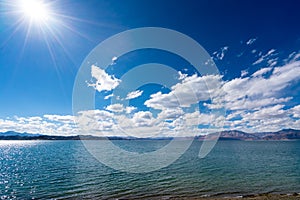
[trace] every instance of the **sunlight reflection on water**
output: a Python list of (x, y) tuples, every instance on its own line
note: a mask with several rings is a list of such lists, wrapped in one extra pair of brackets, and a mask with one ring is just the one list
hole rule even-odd
[(24, 147), (22, 146), (31, 146), (44, 143), (44, 141), (34, 140), (0, 140), (0, 147), (8, 146), (12, 146), (16, 147), (20, 146)]

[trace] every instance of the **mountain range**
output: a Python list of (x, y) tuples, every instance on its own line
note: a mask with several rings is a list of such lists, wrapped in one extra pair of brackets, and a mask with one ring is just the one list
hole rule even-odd
[[(208, 138), (215, 139), (218, 135), (220, 140), (242, 140), (246, 141), (257, 140), (289, 140), (300, 139), (300, 130), (288, 129), (284, 129), (276, 132), (266, 132), (248, 133), (236, 130), (223, 131), (218, 133), (210, 134)], [(106, 138), (104, 137), (100, 137), (89, 135), (81, 136), (83, 135), (69, 136), (58, 136), (38, 134), (25, 133), (21, 133), (12, 131), (8, 131), (6, 132), (0, 132), (0, 140), (83, 140), (101, 140)], [(110, 140), (120, 140), (153, 139), (160, 140), (165, 139), (172, 139), (171, 137), (149, 138), (145, 138), (123, 137), (109, 137)], [(194, 137), (199, 140), (203, 140), (206, 136), (201, 135)]]
[[(222, 131), (219, 138), (221, 140), (242, 140), (246, 141), (257, 140), (289, 140), (300, 139), (300, 130), (290, 129), (282, 129), (282, 130), (274, 132), (264, 132), (248, 133), (241, 131), (236, 130)], [(215, 136), (220, 134), (218, 134), (211, 134), (211, 138), (217, 137)], [(203, 136), (198, 136), (200, 140), (204, 138)]]

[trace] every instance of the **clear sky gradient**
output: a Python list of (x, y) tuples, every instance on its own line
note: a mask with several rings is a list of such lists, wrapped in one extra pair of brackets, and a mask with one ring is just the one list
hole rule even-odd
[[(51, 10), (54, 20), (43, 23), (32, 22), (31, 26), (20, 10), (20, 0), (0, 0), (0, 132), (10, 130), (52, 134), (77, 134), (78, 132), (72, 122), (72, 94), (74, 81), (78, 70), (85, 58), (94, 47), (107, 38), (122, 31), (140, 27), (164, 27), (184, 33), (194, 39), (205, 48), (214, 60), (222, 76), (221, 83), (224, 90), (228, 93), (224, 104), (227, 110), (224, 129), (238, 129), (251, 132), (273, 130), (284, 128), (300, 128), (300, 63), (300, 51), (299, 0), (279, 1), (261, 1), (217, 0), (189, 1), (131, 0), (121, 1), (79, 0), (43, 1)], [(116, 60), (115, 64), (106, 71), (108, 76), (114, 75), (117, 79), (125, 71), (139, 64), (154, 62), (168, 64), (184, 74), (183, 66), (189, 64), (165, 52), (150, 51), (133, 52)], [(132, 117), (149, 118), (147, 111), (155, 108), (154, 104), (146, 103), (156, 92), (171, 93), (167, 90), (153, 85), (144, 87), (132, 94), (138, 96), (131, 99), (131, 104), (136, 107), (136, 111), (132, 111)], [(105, 111), (109, 115), (115, 113), (105, 96), (109, 94), (98, 92), (97, 109)], [(206, 102), (199, 105), (200, 110), (213, 109), (213, 102)], [(207, 123), (203, 122), (197, 128), (206, 128)], [(192, 79), (193, 71), (185, 73)], [(114, 117), (105, 115), (105, 120), (110, 117)], [(243, 94), (237, 98), (236, 94)], [(158, 114), (151, 111), (154, 116)], [(243, 98), (243, 103), (239, 102)]]

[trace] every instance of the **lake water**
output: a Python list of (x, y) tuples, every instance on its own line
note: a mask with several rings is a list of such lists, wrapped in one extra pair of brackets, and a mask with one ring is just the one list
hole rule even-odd
[[(260, 193), (287, 193), (300, 192), (300, 141), (219, 141), (210, 154), (203, 159), (197, 158), (201, 142), (195, 141), (186, 153), (173, 164), (160, 170), (148, 173), (134, 174), (114, 170), (100, 163), (88, 153), (81, 141), (0, 141), (0, 199), (34, 199), (80, 199), (84, 198), (99, 199), (148, 199), (167, 199), (173, 197), (181, 198), (186, 197), (215, 196), (235, 196)], [(114, 141), (114, 143), (124, 148), (129, 148), (138, 152), (142, 149), (151, 151), (169, 142), (167, 141)]]

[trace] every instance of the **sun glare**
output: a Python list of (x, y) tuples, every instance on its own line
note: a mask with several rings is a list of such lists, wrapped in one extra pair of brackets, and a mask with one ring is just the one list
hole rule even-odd
[(50, 17), (51, 13), (50, 9), (43, 1), (39, 0), (25, 0), (21, 1), (21, 6), (20, 4), (21, 11), (25, 17), (30, 19), (30, 21), (38, 22), (40, 22), (38, 23), (47, 21)]
[[(8, 43), (8, 41), (18, 37), (24, 41), (20, 51), (21, 57), (26, 50), (26, 48), (28, 43), (34, 43), (39, 44), (42, 40), (48, 50), (54, 65), (57, 67), (55, 58), (56, 48), (61, 48), (65, 53), (67, 57), (71, 60), (71, 56), (66, 47), (64, 42), (67, 33), (72, 33), (89, 40), (90, 39), (72, 26), (74, 22), (81, 23), (90, 21), (88, 21), (65, 14), (65, 10), (59, 9), (63, 7), (60, 6), (62, 2), (55, 0), (0, 0), (0, 15), (5, 14), (6, 15), (15, 21), (8, 26), (6, 30), (11, 30), (11, 33), (3, 43), (4, 44)], [(68, 5), (65, 2), (64, 5)]]

